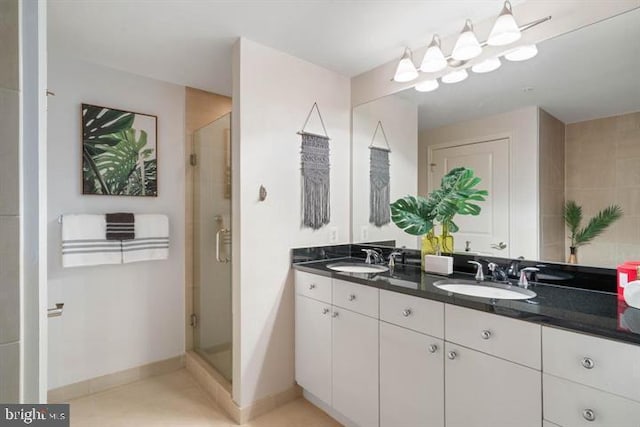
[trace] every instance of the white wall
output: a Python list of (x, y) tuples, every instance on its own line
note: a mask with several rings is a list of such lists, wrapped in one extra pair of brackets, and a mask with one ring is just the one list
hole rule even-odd
[(508, 137), (510, 141), (510, 193), (509, 257), (523, 256), (528, 259), (539, 260), (539, 226), (538, 145), (538, 107), (527, 107), (510, 112), (424, 131), (419, 133), (419, 194), (426, 194), (428, 177), (427, 158), (428, 146), (454, 142), (473, 143)]
[[(74, 60), (55, 47), (49, 51), (49, 89), (57, 94), (49, 99), (48, 120), (48, 202), (49, 246), (48, 251), (49, 305), (65, 302), (63, 317), (49, 320), (49, 389), (179, 355), (184, 352), (184, 175), (184, 88), (174, 85)], [(155, 198), (129, 197), (85, 196), (81, 194), (81, 102), (114, 107), (158, 116), (159, 196)], [(170, 220), (170, 255), (168, 260), (130, 264), (62, 269), (60, 253), (60, 226), (57, 222), (58, 215), (65, 213), (103, 213), (121, 211), (168, 214)]]
[[(242, 407), (258, 399), (287, 389), (294, 384), (294, 302), (293, 277), (290, 267), (290, 249), (294, 247), (329, 244), (331, 228), (337, 233), (336, 244), (349, 242), (350, 94), (350, 79), (312, 64), (242, 38), (235, 47), (233, 135), (236, 174), (233, 185), (234, 209), (234, 262), (235, 310), (234, 361), (236, 372), (233, 397)], [(314, 102), (318, 103), (331, 140), (331, 224), (317, 231), (300, 228), (300, 138), (297, 134)], [(264, 202), (258, 202), (259, 185), (265, 185), (268, 195)], [(309, 131), (320, 132), (315, 121)]]
[[(414, 249), (418, 249), (418, 238), (404, 232), (392, 222), (380, 227), (369, 223), (370, 205), (370, 146), (378, 121), (381, 121), (391, 149), (389, 157), (390, 165), (390, 201), (392, 202), (404, 196), (417, 194), (418, 150), (418, 109), (414, 101), (398, 95), (391, 95), (359, 106), (353, 109), (352, 138), (352, 235), (353, 242), (365, 242), (389, 240), (396, 240), (396, 247), (404, 246)], [(385, 147), (384, 138), (380, 130), (376, 133), (375, 146)]]

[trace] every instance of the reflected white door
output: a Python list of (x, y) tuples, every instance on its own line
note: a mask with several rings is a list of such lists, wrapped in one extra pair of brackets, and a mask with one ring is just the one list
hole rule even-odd
[[(431, 159), (431, 170), (429, 182), (429, 191), (439, 187), (442, 177), (453, 168), (464, 167), (472, 169), (476, 175), (482, 179), (477, 188), (486, 190), (490, 193), (485, 202), (478, 202), (482, 209), (479, 216), (467, 216), (457, 215), (453, 221), (461, 228), (454, 235), (454, 251), (459, 252), (465, 251), (467, 241), (469, 242), (470, 252), (510, 257), (509, 236), (509, 169), (509, 139), (501, 139), (489, 141), (462, 145), (451, 147), (433, 149)], [(505, 249), (495, 249), (501, 242), (507, 245)]]

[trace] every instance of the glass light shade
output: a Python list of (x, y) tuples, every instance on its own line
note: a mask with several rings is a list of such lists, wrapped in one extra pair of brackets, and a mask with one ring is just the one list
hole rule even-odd
[(487, 43), (488, 45), (497, 46), (502, 46), (510, 44), (520, 39), (521, 37), (521, 31), (513, 16), (510, 2), (506, 1), (503, 8), (494, 25), (490, 33)]
[(426, 80), (419, 83), (414, 86), (415, 90), (421, 92), (430, 92), (436, 90), (439, 86), (437, 79), (433, 79), (435, 80)]
[(482, 48), (473, 30), (473, 27), (471, 21), (467, 20), (463, 29), (455, 45), (452, 53), (452, 57), (457, 60), (464, 61), (474, 58), (481, 54)]
[(501, 62), (499, 58), (490, 58), (486, 60), (472, 66), (472, 71), (475, 73), (487, 73), (493, 71), (497, 69), (501, 66)]
[(442, 80), (444, 83), (451, 84), (460, 82), (464, 80), (468, 77), (468, 72), (464, 69), (461, 70), (453, 71), (449, 73), (442, 77)]
[(405, 51), (401, 59), (398, 64), (393, 80), (397, 82), (408, 82), (413, 80), (418, 77), (418, 72), (412, 60), (411, 54), (407, 48)]
[(532, 58), (536, 56), (538, 52), (536, 45), (525, 45), (514, 49), (508, 52), (504, 55), (507, 60), (512, 61), (524, 61)]
[(423, 59), (420, 67), (421, 71), (426, 72), (437, 72), (442, 70), (447, 67), (447, 62), (445, 57), (441, 49), (439, 36), (434, 35), (433, 39), (426, 51), (425, 55)]

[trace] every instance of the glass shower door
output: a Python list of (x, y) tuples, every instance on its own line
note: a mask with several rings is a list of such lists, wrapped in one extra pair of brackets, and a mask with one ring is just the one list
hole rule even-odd
[(231, 383), (232, 375), (232, 328), (231, 249), (231, 142), (230, 134), (231, 115), (228, 114), (194, 132), (193, 151), (195, 156), (193, 196), (194, 276), (194, 308), (197, 321), (194, 330), (194, 349)]

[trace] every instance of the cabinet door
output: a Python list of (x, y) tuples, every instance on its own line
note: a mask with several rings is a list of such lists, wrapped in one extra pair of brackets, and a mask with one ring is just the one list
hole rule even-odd
[(334, 307), (332, 323), (333, 353), (332, 368), (332, 396), (333, 408), (361, 427), (378, 427), (378, 389), (379, 385), (378, 364), (378, 320), (347, 310)]
[(426, 335), (380, 321), (380, 427), (444, 427), (444, 388), (443, 341)]
[(449, 343), (445, 343), (445, 418), (447, 427), (540, 427), (542, 423), (541, 384), (541, 372), (501, 359)]
[(331, 315), (330, 305), (301, 295), (297, 295), (295, 309), (295, 374), (297, 383), (302, 387), (326, 403), (331, 404)]

